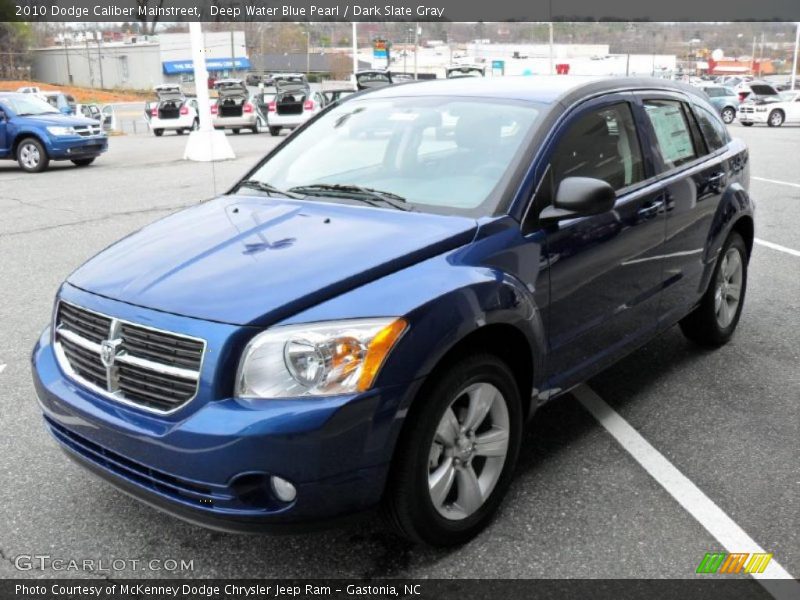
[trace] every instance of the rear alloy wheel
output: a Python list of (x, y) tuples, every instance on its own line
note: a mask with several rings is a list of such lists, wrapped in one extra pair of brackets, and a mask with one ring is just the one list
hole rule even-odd
[(504, 362), (491, 355), (477, 355), (466, 358), (443, 373), (422, 393), (418, 410), (412, 410), (408, 417), (410, 421), (399, 442), (384, 502), (386, 515), (397, 532), (411, 540), (437, 546), (449, 546), (464, 543), (481, 531), (488, 523), (501, 502), (511, 480), (519, 449), (522, 427), (520, 394), (514, 376)]
[(44, 171), (48, 166), (50, 159), (43, 145), (36, 138), (26, 138), (19, 143), (17, 150), (17, 157), (18, 163), (23, 170), (31, 173)]
[(779, 127), (783, 124), (785, 119), (784, 114), (781, 110), (773, 110), (770, 114), (768, 118), (768, 125), (771, 127)]
[(686, 337), (702, 345), (709, 346), (721, 346), (730, 340), (736, 328), (740, 317), (745, 295), (747, 280), (748, 252), (743, 239), (737, 232), (732, 232), (720, 252), (712, 279), (698, 307), (680, 322), (681, 329)]
[(73, 159), (71, 162), (76, 165), (76, 166), (81, 167), (87, 166), (93, 163), (95, 159), (94, 157), (90, 158), (78, 159)]
[(722, 110), (721, 115), (722, 120), (726, 124), (731, 124), (734, 120), (736, 115), (736, 111), (731, 107), (727, 107)]

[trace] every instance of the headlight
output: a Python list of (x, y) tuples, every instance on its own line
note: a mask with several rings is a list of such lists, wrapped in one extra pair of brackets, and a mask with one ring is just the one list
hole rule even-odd
[(52, 135), (57, 136), (64, 136), (75, 135), (75, 131), (73, 127), (51, 126), (46, 128), (48, 132)]
[(247, 346), (240, 361), (236, 382), (236, 396), (244, 398), (278, 398), (331, 395), (360, 392), (370, 389), (387, 356), (407, 328), (407, 322), (401, 318), (374, 318), (275, 327), (256, 336)]

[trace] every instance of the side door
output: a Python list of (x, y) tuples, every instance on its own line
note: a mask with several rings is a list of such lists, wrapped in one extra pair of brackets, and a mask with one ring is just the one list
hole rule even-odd
[(561, 182), (568, 177), (590, 177), (604, 180), (616, 190), (617, 197), (613, 211), (566, 220), (550, 225), (537, 225), (544, 242), (541, 264), (549, 271), (550, 299), (545, 316), (549, 347), (547, 387), (552, 390), (566, 389), (592, 375), (641, 343), (655, 330), (658, 295), (662, 279), (661, 265), (657, 258), (663, 248), (665, 229), (665, 201), (662, 188), (653, 180), (653, 166), (647, 154), (647, 146), (636, 122), (635, 97), (629, 94), (614, 94), (585, 103), (573, 111), (558, 128), (546, 152), (542, 175), (532, 208), (535, 215), (551, 204)]
[(786, 103), (787, 113), (786, 118), (787, 122), (791, 122), (795, 123), (800, 122), (800, 94), (797, 94), (792, 101)]
[(9, 145), (8, 124), (9, 118), (7, 113), (3, 109), (2, 105), (0, 105), (0, 155), (5, 155), (9, 150)]
[[(666, 240), (659, 260), (664, 268), (664, 287), (659, 308), (659, 325), (663, 328), (671, 326), (698, 300), (704, 291), (708, 271), (716, 257), (707, 255), (707, 244), (713, 220), (725, 189), (730, 168), (725, 153), (727, 140), (713, 139), (712, 124), (718, 122), (718, 117), (681, 94), (665, 92), (639, 93), (646, 126), (650, 127), (656, 165), (666, 196)], [(701, 132), (695, 112), (702, 115), (706, 130), (705, 135)], [(720, 134), (727, 136), (726, 129)]]

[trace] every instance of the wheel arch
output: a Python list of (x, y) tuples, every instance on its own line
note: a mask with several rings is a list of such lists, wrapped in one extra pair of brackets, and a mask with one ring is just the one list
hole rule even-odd
[(16, 159), (18, 147), (22, 141), (28, 138), (32, 138), (41, 144), (45, 151), (49, 153), (47, 145), (45, 141), (41, 135), (35, 132), (26, 130), (18, 132), (13, 141), (11, 148), (13, 158)]

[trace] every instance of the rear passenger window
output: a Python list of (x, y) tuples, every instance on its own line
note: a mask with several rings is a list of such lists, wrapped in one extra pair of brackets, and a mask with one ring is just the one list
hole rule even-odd
[(571, 126), (556, 148), (551, 164), (555, 185), (567, 177), (589, 177), (604, 180), (616, 190), (623, 188), (643, 180), (644, 174), (641, 152), (630, 108), (627, 103), (620, 103), (587, 113)]
[(702, 134), (710, 151), (712, 152), (726, 145), (729, 140), (727, 129), (720, 119), (701, 106), (695, 104), (694, 111)]
[(647, 114), (653, 126), (662, 156), (668, 168), (674, 168), (693, 160), (698, 157), (689, 123), (681, 102), (669, 100), (646, 100), (644, 103)]

